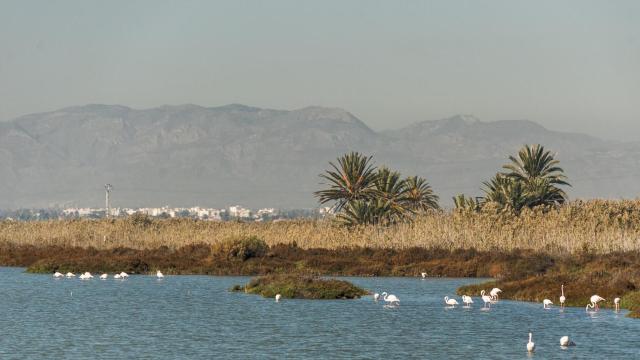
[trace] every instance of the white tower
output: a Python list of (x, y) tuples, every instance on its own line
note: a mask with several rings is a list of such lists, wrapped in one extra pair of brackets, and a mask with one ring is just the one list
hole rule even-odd
[(105, 184), (106, 198), (105, 196), (106, 204), (106, 217), (109, 218), (110, 214), (110, 192), (111, 192), (113, 188), (111, 184)]

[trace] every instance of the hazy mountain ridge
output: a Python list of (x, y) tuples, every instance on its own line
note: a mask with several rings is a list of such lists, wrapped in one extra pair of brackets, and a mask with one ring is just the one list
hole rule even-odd
[(572, 197), (636, 197), (640, 192), (640, 183), (634, 180), (640, 175), (640, 145), (636, 143), (615, 143), (580, 134), (555, 132), (527, 120), (485, 122), (466, 114), (441, 120), (420, 122), (397, 130), (375, 132), (351, 113), (336, 108), (308, 107), (292, 111), (263, 109), (237, 104), (209, 108), (191, 104), (138, 110), (124, 106), (95, 104), (24, 116), (7, 122), (0, 122), (0, 207), (21, 207), (63, 205), (96, 206), (103, 202), (102, 184), (109, 182), (115, 185), (113, 200), (115, 206), (202, 205), (225, 206), (236, 202), (251, 206), (304, 207), (316, 205), (311, 192), (319, 187), (318, 174), (338, 155), (352, 149), (375, 155), (376, 163), (386, 163), (408, 174), (417, 174), (427, 177), (444, 200), (459, 192), (478, 193), (481, 181), (492, 175), (512, 152), (525, 143), (541, 143), (557, 153), (575, 186), (568, 191)]

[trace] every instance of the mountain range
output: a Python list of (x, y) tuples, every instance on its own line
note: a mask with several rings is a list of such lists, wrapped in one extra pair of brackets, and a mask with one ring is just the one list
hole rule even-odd
[(376, 132), (349, 112), (337, 108), (309, 107), (290, 111), (266, 109), (234, 104), (218, 107), (203, 107), (195, 105), (166, 106), (140, 110), (118, 105), (88, 105), (29, 115), (0, 123), (0, 208), (71, 206), (101, 206), (104, 202), (104, 183), (115, 186), (111, 196), (113, 206), (139, 207), (168, 205), (225, 207), (237, 203), (252, 207), (302, 208), (318, 206), (312, 192), (321, 188), (319, 175), (340, 154), (353, 150), (374, 156), (377, 165), (384, 164), (399, 170), (406, 176), (415, 174), (427, 178), (446, 206), (454, 194), (480, 195), (481, 182), (489, 178), (524, 144), (540, 143), (557, 154), (572, 186), (567, 190), (571, 198), (636, 198), (640, 193), (640, 143), (613, 142), (582, 134), (551, 131), (532, 121), (516, 120), (486, 122), (469, 115), (459, 115), (440, 120), (419, 122), (399, 129)]

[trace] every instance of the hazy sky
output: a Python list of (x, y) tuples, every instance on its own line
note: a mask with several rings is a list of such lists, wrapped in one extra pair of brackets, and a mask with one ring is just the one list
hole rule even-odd
[(350, 111), (375, 129), (394, 128), (413, 122), (459, 114), (473, 114), (484, 120), (530, 119), (556, 130), (580, 131), (612, 139), (640, 140), (640, 1), (350, 1), (86, 1), (12, 1), (0, 0), (0, 119), (87, 103), (123, 104), (137, 108), (186, 103), (213, 106), (236, 103), (273, 108), (290, 109), (313, 105), (341, 107)]

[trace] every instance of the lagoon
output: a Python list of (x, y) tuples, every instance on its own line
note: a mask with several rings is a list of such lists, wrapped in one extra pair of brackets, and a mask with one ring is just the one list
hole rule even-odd
[[(284, 300), (279, 303), (253, 295), (226, 291), (233, 285), (247, 283), (248, 277), (168, 276), (162, 281), (150, 276), (133, 276), (123, 281), (112, 279), (104, 280), (55, 279), (48, 275), (26, 274), (22, 268), (0, 268), (0, 358), (39, 359), (111, 359), (134, 358), (144, 359), (209, 358), (241, 359), (252, 358), (330, 358), (334, 359), (413, 358), (527, 359), (532, 358), (547, 359), (640, 358), (640, 342), (636, 340), (640, 330), (640, 320), (627, 318), (610, 310), (602, 310), (596, 314), (587, 314), (583, 308), (575, 308), (543, 310), (541, 304), (501, 300), (488, 311), (481, 310), (482, 300), (474, 293), (474, 306), (470, 309), (459, 307), (450, 310), (443, 302), (443, 296), (454, 296), (457, 286), (482, 281), (478, 279), (344, 278), (373, 292), (387, 291), (398, 296), (402, 302), (399, 308), (387, 308), (368, 297), (356, 300)], [(568, 334), (578, 346), (562, 349), (559, 345), (559, 338)], [(536, 345), (536, 354), (528, 355), (525, 347), (531, 329)]]

